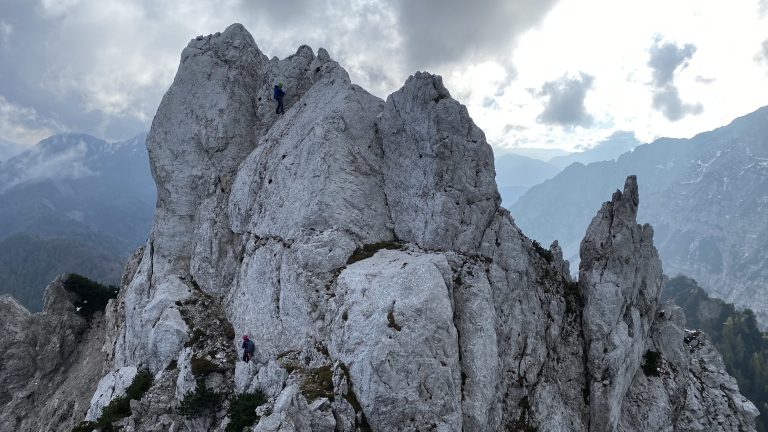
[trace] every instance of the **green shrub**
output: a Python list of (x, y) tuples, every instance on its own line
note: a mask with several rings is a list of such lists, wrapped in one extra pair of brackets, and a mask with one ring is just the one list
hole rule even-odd
[(532, 243), (535, 250), (541, 257), (545, 259), (547, 263), (551, 263), (554, 259), (554, 257), (553, 253), (549, 249), (545, 249), (538, 241), (534, 240), (533, 239)]
[(659, 368), (661, 364), (661, 354), (660, 352), (648, 350), (643, 356), (644, 362), (642, 366), (643, 371), (646, 376), (660, 376)]
[(103, 408), (101, 415), (96, 423), (101, 428), (112, 428), (112, 423), (126, 417), (130, 416), (131, 412), (130, 405), (130, 399), (124, 396), (113, 399), (107, 406)]
[(196, 388), (195, 392), (189, 394), (181, 401), (179, 408), (179, 413), (187, 417), (202, 417), (214, 413), (220, 409), (223, 398), (219, 393), (207, 389), (202, 379), (197, 379)]
[(151, 387), (153, 383), (153, 375), (147, 370), (140, 370), (134, 378), (130, 386), (126, 388), (126, 396), (131, 400), (140, 400), (143, 396)]
[(244, 430), (255, 423), (260, 418), (256, 415), (255, 411), (258, 406), (263, 405), (267, 401), (265, 395), (259, 390), (254, 393), (237, 395), (231, 402), (228, 410), (228, 414), (230, 421), (225, 430), (227, 432), (240, 432)]
[(199, 357), (193, 356), (190, 363), (192, 373), (196, 378), (200, 378), (212, 373), (221, 371), (221, 368), (211, 361), (203, 357)]
[(88, 318), (92, 317), (95, 312), (104, 311), (109, 300), (117, 297), (119, 289), (113, 285), (108, 287), (77, 274), (71, 274), (63, 281), (65, 290), (73, 293), (77, 295), (79, 300), (75, 302), (75, 306), (79, 314)]
[(88, 432), (93, 431), (96, 427), (100, 429), (104, 432), (108, 432), (114, 430), (113, 423), (123, 418), (130, 416), (131, 412), (130, 405), (130, 400), (140, 400), (151, 387), (153, 382), (153, 378), (150, 372), (146, 370), (142, 370), (137, 373), (132, 382), (125, 390), (125, 395), (114, 399), (105, 407), (104, 407), (100, 416), (96, 422), (82, 422), (76, 426), (73, 432)]

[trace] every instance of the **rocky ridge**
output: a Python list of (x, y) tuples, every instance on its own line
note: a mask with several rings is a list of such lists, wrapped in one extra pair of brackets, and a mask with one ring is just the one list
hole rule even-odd
[[(658, 303), (663, 281), (651, 227), (636, 225), (639, 194), (634, 176), (600, 209), (583, 240), (579, 282), (572, 281), (558, 245), (538, 249), (515, 225), (496, 192), (492, 152), (482, 132), (434, 74), (417, 73), (384, 102), (351, 83), (346, 72), (321, 48), (316, 55), (306, 45), (284, 60), (266, 58), (242, 26), (236, 23), (220, 34), (196, 38), (184, 51), (175, 81), (163, 99), (146, 142), (158, 191), (158, 204), (150, 240), (127, 264), (120, 295), (108, 304), (103, 335), (103, 375), (95, 390), (83, 389), (92, 400), (86, 417), (93, 421), (143, 368), (155, 377), (150, 391), (130, 405), (130, 415), (116, 423), (132, 431), (168, 430), (181, 431), (224, 430), (232, 419), (226, 408), (236, 395), (261, 390), (269, 401), (259, 408), (255, 431), (536, 430), (752, 430), (756, 411), (724, 371), (715, 350), (689, 348), (680, 310)], [(284, 116), (275, 116), (270, 87), (281, 80), (288, 91)], [(257, 347), (252, 363), (236, 361), (241, 334), (250, 334)], [(193, 397), (203, 394), (220, 401), (187, 416), (182, 413)], [(12, 324), (30, 318), (27, 314), (1, 302), (0, 317)]]
[(527, 234), (545, 244), (557, 238), (563, 248), (565, 257), (573, 262), (578, 258), (579, 244), (597, 206), (612, 192), (613, 185), (632, 174), (638, 175), (644, 196), (644, 204), (638, 214), (639, 221), (651, 223), (655, 230), (655, 244), (669, 276), (684, 275), (694, 278), (711, 295), (742, 308), (753, 310), (762, 328), (768, 328), (768, 243), (768, 220), (764, 216), (768, 208), (768, 107), (762, 107), (723, 126), (687, 139), (661, 138), (651, 143), (639, 146), (614, 161), (595, 162), (587, 165), (573, 164), (554, 177), (530, 189), (510, 209), (517, 223)]

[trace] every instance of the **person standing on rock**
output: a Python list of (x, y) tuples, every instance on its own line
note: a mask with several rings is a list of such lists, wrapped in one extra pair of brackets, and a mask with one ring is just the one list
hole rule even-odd
[(243, 341), (242, 346), (243, 351), (243, 355), (242, 360), (245, 362), (249, 362), (251, 359), (255, 350), (255, 344), (249, 338), (247, 334), (242, 336)]
[(286, 92), (282, 89), (284, 84), (281, 82), (274, 86), (274, 98), (277, 102), (276, 114), (280, 114), (284, 113), (283, 102), (283, 98)]

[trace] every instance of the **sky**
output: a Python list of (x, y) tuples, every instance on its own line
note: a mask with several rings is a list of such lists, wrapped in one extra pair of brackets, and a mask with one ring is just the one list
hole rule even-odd
[(56, 132), (84, 132), (110, 140), (125, 140), (148, 129), (161, 98), (173, 79), (182, 50), (193, 37), (222, 31), (232, 22), (243, 22), (265, 54), (284, 58), (303, 44), (325, 48), (349, 72), (353, 81), (381, 98), (398, 89), (410, 74), (423, 69), (442, 76), (453, 97), (466, 105), (498, 154), (521, 148), (541, 148), (577, 151), (589, 148), (617, 131), (632, 131), (644, 143), (663, 136), (686, 137), (721, 126), (768, 103), (768, 0), (647, 0), (643, 2), (622, 0), (187, 0), (1, 0), (0, 5), (0, 143), (30, 145)]

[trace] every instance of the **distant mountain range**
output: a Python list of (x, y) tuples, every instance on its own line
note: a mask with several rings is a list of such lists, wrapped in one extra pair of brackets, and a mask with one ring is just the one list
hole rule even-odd
[(617, 131), (610, 136), (593, 147), (581, 152), (576, 152), (561, 156), (554, 157), (548, 160), (548, 163), (560, 169), (562, 169), (576, 162), (584, 164), (588, 164), (593, 162), (614, 160), (621, 155), (632, 150), (636, 147), (641, 144), (632, 132), (621, 131)]
[[(619, 131), (587, 150), (581, 152), (567, 153), (558, 150), (559, 156), (553, 157), (546, 161), (536, 158), (527, 156), (524, 154), (537, 154), (534, 149), (516, 149), (511, 153), (500, 155), (495, 158), (496, 180), (502, 199), (502, 205), (508, 207), (512, 205), (531, 187), (553, 177), (564, 168), (575, 162), (584, 163), (611, 160), (626, 152), (631, 150), (640, 144), (632, 133)], [(540, 156), (549, 153), (541, 153)]]
[(519, 197), (532, 186), (542, 182), (556, 175), (560, 169), (546, 162), (528, 157), (515, 154), (506, 154), (495, 158), (496, 178), (497, 185), (502, 198), (502, 206), (508, 206), (516, 202)]
[(643, 200), (638, 218), (653, 225), (665, 272), (670, 275), (683, 274), (695, 277), (710, 294), (739, 306), (752, 308), (763, 326), (768, 325), (768, 107), (764, 107), (725, 126), (689, 139), (660, 139), (650, 144), (642, 145), (612, 161), (570, 165), (553, 178), (529, 189), (510, 209), (521, 229), (545, 245), (557, 238), (567, 258), (577, 262), (579, 242), (593, 215), (593, 211), (624, 177), (631, 174), (637, 174)]
[(64, 134), (50, 137), (28, 150), (0, 163), (0, 243), (5, 250), (14, 250), (15, 254), (0, 254), (0, 293), (12, 293), (32, 310), (39, 310), (42, 291), (50, 280), (61, 272), (76, 272), (106, 283), (117, 283), (125, 260), (135, 248), (144, 243), (150, 229), (155, 203), (155, 187), (150, 173), (144, 134), (124, 142), (110, 143), (85, 134)]

